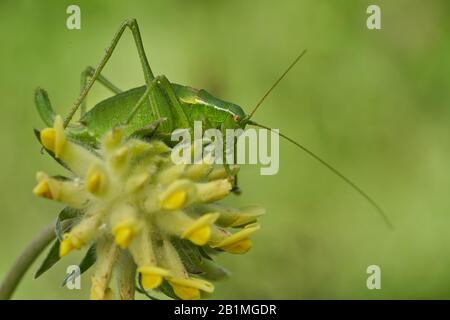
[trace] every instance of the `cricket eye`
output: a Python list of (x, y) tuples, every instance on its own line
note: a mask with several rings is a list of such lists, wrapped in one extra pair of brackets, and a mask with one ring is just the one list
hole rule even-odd
[(241, 119), (242, 118), (238, 115), (235, 115), (233, 118), (233, 119), (235, 122), (239, 122)]

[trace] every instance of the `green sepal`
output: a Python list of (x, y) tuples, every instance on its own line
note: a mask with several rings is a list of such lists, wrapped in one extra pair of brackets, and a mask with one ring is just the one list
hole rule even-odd
[[(84, 257), (78, 266), (79, 266), (80, 271), (80, 275), (82, 274), (90, 268), (95, 263), (97, 258), (96, 251), (96, 246), (94, 243), (87, 251)], [(66, 286), (67, 282), (71, 281), (74, 274), (72, 273), (73, 274), (68, 274), (65, 278), (62, 283), (62, 287)]]

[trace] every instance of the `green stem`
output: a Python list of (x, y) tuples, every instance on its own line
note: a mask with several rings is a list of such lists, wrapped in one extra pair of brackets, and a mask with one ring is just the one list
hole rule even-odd
[(55, 222), (53, 222), (43, 230), (30, 242), (17, 259), (3, 280), (0, 286), (0, 300), (6, 300), (10, 299), (22, 278), (31, 265), (40, 254), (48, 245), (51, 241), (55, 239), (55, 234), (54, 230), (55, 226)]

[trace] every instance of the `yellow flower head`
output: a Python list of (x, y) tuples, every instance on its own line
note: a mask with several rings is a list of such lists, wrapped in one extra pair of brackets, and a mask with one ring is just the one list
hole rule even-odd
[[(115, 296), (109, 286), (113, 268), (119, 268), (119, 297), (130, 295), (123, 290), (133, 290), (136, 272), (139, 280), (138, 286), (146, 290), (157, 290), (180, 299), (199, 299), (203, 293), (212, 293), (215, 287), (209, 282), (199, 278), (203, 275), (207, 276), (214, 264), (208, 257), (208, 251), (239, 253), (247, 252), (252, 245), (248, 237), (260, 227), (252, 223), (264, 212), (260, 209), (234, 209), (221, 205), (217, 202), (230, 194), (232, 186), (222, 167), (204, 163), (189, 165), (176, 165), (172, 163), (169, 146), (158, 140), (147, 141), (136, 138), (125, 137), (123, 127), (111, 129), (99, 142), (95, 150), (86, 146), (69, 130), (64, 130), (61, 117), (57, 116), (53, 127), (42, 130), (39, 135), (42, 146), (73, 172), (71, 178), (51, 177), (41, 172), (37, 174), (37, 185), (32, 191), (37, 196), (61, 202), (81, 213), (76, 219), (71, 219), (59, 244), (59, 256), (63, 257), (75, 249), (81, 249), (87, 245), (94, 245), (96, 249), (96, 270), (92, 279), (91, 299), (110, 299)], [(242, 228), (234, 234), (224, 228)], [(238, 167), (232, 167), (233, 172), (237, 172)], [(201, 259), (208, 259), (208, 264), (204, 263)]]

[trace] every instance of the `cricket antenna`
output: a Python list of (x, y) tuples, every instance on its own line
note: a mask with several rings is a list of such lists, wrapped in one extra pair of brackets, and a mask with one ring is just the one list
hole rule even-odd
[(389, 229), (394, 230), (393, 226), (386, 214), (381, 208), (369, 195), (353, 182), (334, 167), (307, 148), (294, 140), (283, 134), (270, 128), (250, 120), (249, 120), (248, 124), (252, 125), (269, 130), (272, 132), (275, 132), (280, 136), (298, 147), (308, 154), (316, 160), (326, 167), (350, 186), (373, 206), (382, 218)]
[(287, 74), (296, 64), (307, 51), (306, 49), (301, 52), (289, 66), (284, 72), (275, 82), (264, 95), (259, 101), (251, 112), (248, 116), (248, 119), (250, 119), (260, 106), (265, 100), (269, 95)]

